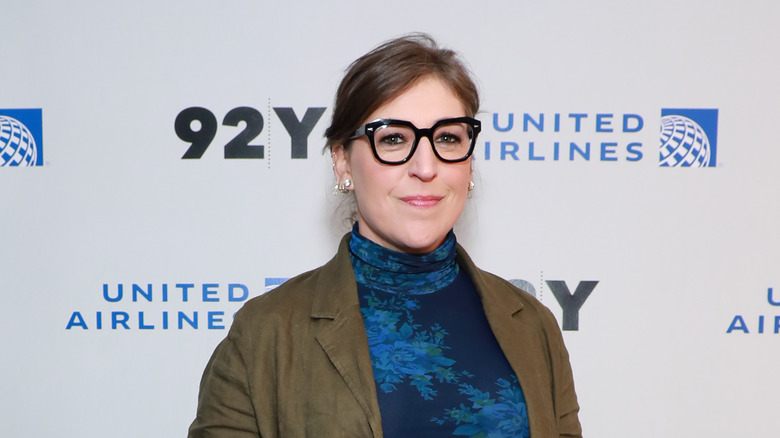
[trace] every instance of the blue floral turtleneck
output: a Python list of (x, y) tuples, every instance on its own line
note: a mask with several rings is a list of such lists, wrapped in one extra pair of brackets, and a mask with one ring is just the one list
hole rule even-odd
[(455, 258), (456, 239), (451, 231), (441, 246), (429, 253), (420, 255), (397, 252), (377, 245), (359, 234), (355, 224), (350, 242), (350, 252), (357, 282), (361, 310), (367, 332), (370, 353), (385, 437), (434, 437), (457, 436), (480, 437), (530, 437), (524, 396), (516, 377), (499, 346), (487, 322), (478, 293), (467, 274), (458, 268)]

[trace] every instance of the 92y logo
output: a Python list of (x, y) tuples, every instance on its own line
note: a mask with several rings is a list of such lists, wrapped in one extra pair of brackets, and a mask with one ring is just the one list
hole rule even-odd
[[(255, 108), (247, 107), (238, 107), (229, 111), (222, 120), (222, 125), (237, 127), (241, 121), (245, 123), (245, 128), (224, 145), (224, 159), (265, 159), (265, 146), (261, 144), (251, 144), (263, 131), (265, 123), (262, 113)], [(174, 126), (177, 136), (182, 140), (191, 144), (181, 159), (200, 159), (216, 137), (218, 126), (217, 119), (213, 112), (203, 107), (191, 107), (183, 110), (176, 117)], [(288, 107), (273, 107), (274, 111), (290, 136), (291, 142), (291, 158), (306, 159), (308, 154), (308, 137), (316, 124), (322, 116), (326, 108), (322, 107), (309, 107), (300, 121), (296, 115), (293, 109)], [(199, 127), (193, 127), (196, 121)]]

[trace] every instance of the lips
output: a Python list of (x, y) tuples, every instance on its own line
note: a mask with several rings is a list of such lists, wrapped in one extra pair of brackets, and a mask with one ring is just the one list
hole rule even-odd
[(414, 207), (425, 208), (432, 207), (438, 204), (444, 196), (428, 195), (415, 195), (413, 196), (409, 196), (401, 197), (400, 200), (405, 203), (409, 205)]

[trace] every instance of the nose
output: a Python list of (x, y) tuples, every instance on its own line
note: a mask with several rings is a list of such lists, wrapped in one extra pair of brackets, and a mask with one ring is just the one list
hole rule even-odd
[(435, 155), (430, 141), (426, 136), (420, 139), (416, 149), (408, 164), (408, 172), (410, 176), (415, 177), (423, 181), (430, 181), (436, 177), (438, 170), (439, 160)]

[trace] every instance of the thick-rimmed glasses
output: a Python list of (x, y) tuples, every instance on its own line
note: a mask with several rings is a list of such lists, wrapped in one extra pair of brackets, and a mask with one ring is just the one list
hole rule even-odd
[(418, 128), (408, 121), (392, 119), (381, 119), (370, 122), (358, 128), (350, 139), (354, 139), (364, 135), (368, 137), (374, 156), (379, 162), (389, 165), (400, 165), (411, 159), (415, 152), (421, 138), (426, 137), (431, 143), (434, 153), (438, 159), (446, 163), (455, 163), (464, 161), (470, 157), (474, 149), (477, 135), (481, 130), (481, 122), (471, 117), (460, 117), (440, 120), (431, 127), (426, 129)]

